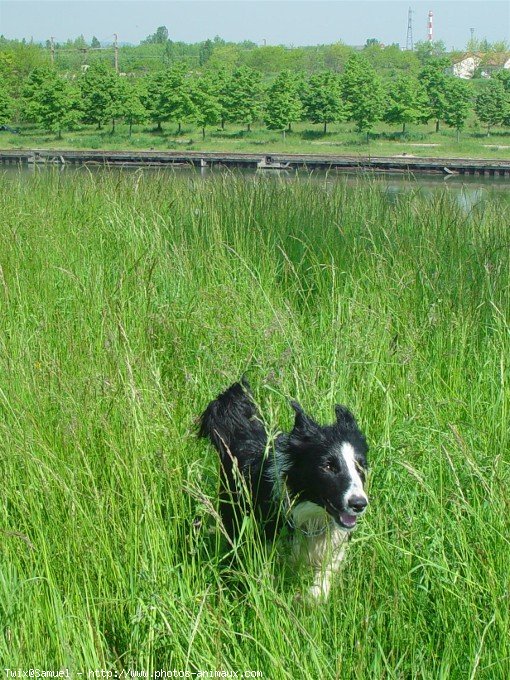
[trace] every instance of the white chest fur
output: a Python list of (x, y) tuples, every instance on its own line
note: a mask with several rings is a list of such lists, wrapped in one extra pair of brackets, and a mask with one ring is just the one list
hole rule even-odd
[(329, 593), (333, 576), (339, 569), (344, 556), (349, 532), (342, 529), (335, 524), (324, 510), (315, 504), (306, 502), (298, 505), (292, 510), (292, 518), (295, 529), (293, 538), (292, 553), (293, 560), (297, 563), (311, 566), (315, 572), (313, 585), (310, 590), (310, 594), (315, 598), (326, 598)]

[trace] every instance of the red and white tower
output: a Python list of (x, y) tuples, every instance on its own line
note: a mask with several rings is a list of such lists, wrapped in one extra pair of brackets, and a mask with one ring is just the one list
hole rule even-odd
[(433, 13), (431, 9), (428, 14), (428, 41), (432, 43), (433, 37)]

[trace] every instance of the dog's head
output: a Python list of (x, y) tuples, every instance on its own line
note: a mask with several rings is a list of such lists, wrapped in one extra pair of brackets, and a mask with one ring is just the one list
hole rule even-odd
[(324, 509), (342, 529), (349, 530), (354, 529), (358, 517), (365, 511), (368, 501), (364, 488), (365, 476), (367, 469), (367, 456), (368, 446), (364, 436), (360, 430), (353, 415), (345, 406), (335, 406), (336, 422), (328, 426), (321, 426), (308, 416), (297, 402), (292, 402), (292, 406), (296, 414), (294, 427), (287, 438), (286, 453), (287, 462), (286, 471), (287, 484), (290, 492), (300, 502), (310, 502)]

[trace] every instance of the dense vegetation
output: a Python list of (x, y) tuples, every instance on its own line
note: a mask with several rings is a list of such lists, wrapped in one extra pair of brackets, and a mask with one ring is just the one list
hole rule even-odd
[[(21, 124), (27, 130), (40, 129), (61, 136), (64, 131), (93, 126), (100, 130), (108, 124), (113, 136), (120, 121), (128, 127), (130, 137), (134, 126), (151, 125), (159, 135), (170, 122), (181, 133), (183, 126), (198, 127), (204, 140), (208, 130), (235, 126), (248, 130), (262, 122), (267, 129), (285, 134), (301, 121), (319, 125), (325, 135), (330, 125), (347, 121), (368, 141), (370, 133), (380, 124), (400, 130), (403, 137), (409, 129), (433, 121), (437, 133), (443, 124), (456, 131), (457, 141), (469, 118), (476, 116), (488, 135), (495, 126), (510, 130), (510, 70), (496, 70), (490, 80), (469, 82), (448, 74), (453, 55), (446, 55), (441, 45), (423, 45), (415, 52), (403, 52), (396, 46), (384, 47), (370, 40), (362, 51), (340, 44), (315, 49), (313, 61), (300, 63), (309, 48), (259, 48), (250, 43), (240, 45), (226, 44), (221, 39), (179, 49), (159, 30), (140, 46), (120, 48), (122, 67), (128, 70), (119, 75), (106, 60), (104, 49), (90, 47), (67, 49), (70, 55), (85, 54), (87, 63), (80, 68), (76, 61), (68, 63), (59, 55), (53, 65), (48, 63), (48, 50), (39, 46), (14, 44), (0, 40), (0, 124)], [(236, 57), (229, 60), (225, 55), (230, 51)], [(135, 53), (137, 61), (129, 61)], [(144, 59), (147, 68), (140, 67)]]
[[(465, 212), (445, 190), (430, 198), (414, 186), (391, 201), (382, 184), (307, 180), (295, 183), (223, 176), (204, 181), (169, 175), (84, 173), (0, 177), (0, 470), (3, 481), (0, 557), (0, 657), (5, 668), (133, 669), (150, 672), (158, 669), (260, 671), (267, 678), (468, 678), (504, 680), (510, 676), (509, 551), (510, 318), (508, 201), (489, 197)], [(307, 574), (289, 574), (248, 523), (238, 564), (222, 563), (213, 513), (217, 479), (215, 454), (194, 435), (196, 416), (211, 397), (243, 372), (248, 372), (271, 428), (290, 424), (288, 397), (298, 398), (318, 419), (330, 420), (334, 402), (348, 403), (357, 414), (371, 444), (370, 509), (350, 543), (346, 565), (327, 604), (309, 608), (294, 599)]]

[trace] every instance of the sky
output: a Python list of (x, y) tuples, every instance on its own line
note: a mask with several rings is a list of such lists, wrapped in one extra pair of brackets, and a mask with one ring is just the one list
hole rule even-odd
[(475, 37), (491, 41), (510, 40), (510, 0), (341, 0), (182, 0), (178, 2), (161, 0), (0, 0), (0, 31), (5, 37), (41, 41), (54, 36), (57, 42), (83, 34), (88, 41), (94, 35), (102, 42), (112, 41), (115, 32), (120, 42), (137, 43), (162, 25), (167, 27), (172, 41), (197, 42), (218, 35), (229, 41), (250, 40), (258, 44), (311, 45), (332, 43), (340, 40), (351, 45), (363, 45), (368, 38), (376, 38), (385, 44), (398, 43), (404, 47), (406, 43), (408, 8), (413, 9), (413, 37), (415, 42), (426, 38), (428, 10), (434, 12), (434, 40), (444, 40), (447, 48), (463, 49), (470, 38), (473, 27)]

